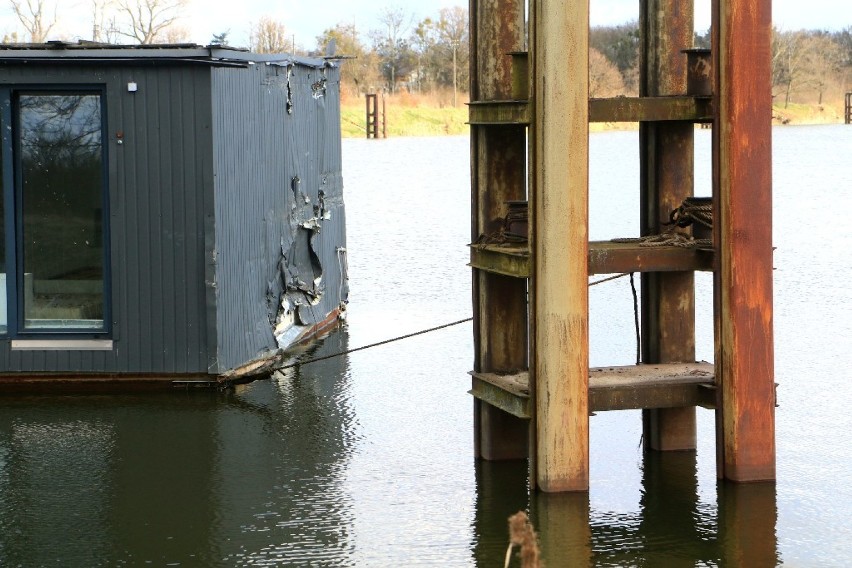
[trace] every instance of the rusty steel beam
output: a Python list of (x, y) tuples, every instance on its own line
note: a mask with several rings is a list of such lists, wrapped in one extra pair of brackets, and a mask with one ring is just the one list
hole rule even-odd
[[(656, 122), (640, 124), (641, 217), (640, 226), (642, 235), (660, 234), (671, 211), (693, 194), (693, 124), (680, 122)], [(640, 59), (640, 95), (648, 97), (663, 97), (687, 94), (687, 57), (683, 51), (693, 45), (693, 3), (680, 0), (641, 0), (640, 5), (640, 28), (642, 52)], [(694, 275), (690, 272), (646, 273), (642, 275), (642, 360), (647, 363), (692, 362), (695, 358), (694, 302)], [(696, 421), (694, 409), (650, 410), (643, 412), (644, 441), (646, 450), (675, 450), (696, 449)]]
[[(706, 363), (692, 363), (609, 367), (588, 369), (588, 403), (590, 412), (633, 409), (653, 409), (701, 406), (709, 408), (715, 408), (715, 385), (713, 365)], [(470, 394), (516, 417), (527, 419), (532, 417), (533, 408), (530, 398), (529, 371), (517, 371), (509, 374), (483, 373), (473, 373), (473, 387)]]
[(516, 101), (473, 101), (469, 103), (469, 124), (474, 125), (497, 125), (501, 124), (512, 125), (528, 125), (530, 121), (529, 114), (529, 104), (525, 101)]
[(672, 246), (645, 247), (632, 243), (615, 243), (603, 241), (589, 243), (589, 253), (588, 270), (589, 274), (616, 274), (632, 272), (648, 273), (653, 272), (690, 272), (696, 270), (708, 271), (712, 269), (713, 251)]
[[(663, 97), (621, 97), (601, 99), (589, 99), (589, 122), (630, 122), (663, 121), (709, 122), (713, 119), (712, 99), (706, 97), (680, 96), (667, 96)], [(505, 101), (474, 101), (469, 104), (469, 124), (485, 125), (492, 124), (505, 124), (526, 125), (530, 124), (529, 103), (523, 100), (507, 100)]]
[[(589, 242), (588, 259), (588, 275), (603, 274), (617, 274), (633, 272), (660, 272), (713, 271), (713, 250), (693, 249), (672, 246), (644, 247), (630, 243), (614, 243), (609, 241)], [(530, 276), (530, 258), (528, 248), (514, 245), (487, 245), (475, 244), (470, 246), (470, 266), (489, 272), (517, 278), (526, 278)]]
[(670, 121), (708, 122), (713, 118), (712, 105), (712, 100), (706, 97), (680, 96), (650, 96), (646, 97), (621, 97), (601, 99), (593, 99), (589, 101), (589, 122), (625, 122)]
[[(525, 127), (521, 125), (481, 126), (471, 127), (471, 177), (472, 205), (471, 236), (474, 241), (482, 234), (489, 234), (500, 228), (507, 211), (506, 201), (526, 199), (525, 157), (526, 153)], [(473, 273), (473, 293), (475, 357), (474, 366), (476, 370), (494, 371), (525, 367), (527, 363), (527, 348), (526, 282), (476, 269)], [(470, 0), (471, 101), (475, 104), (508, 99), (511, 95), (511, 58), (508, 53), (522, 48), (524, 33), (524, 5), (518, 0)], [(474, 419), (475, 455), (487, 459), (526, 458), (527, 424), (510, 416), (501, 416), (498, 411), (475, 399)]]
[(715, 276), (716, 332), (716, 360), (720, 386), (720, 409), (717, 413), (720, 477), (743, 482), (775, 480), (775, 420), (772, 252), (771, 89), (770, 70), (771, 0), (713, 0), (713, 54), (718, 116), (713, 131), (714, 159), (714, 238), (718, 251)]

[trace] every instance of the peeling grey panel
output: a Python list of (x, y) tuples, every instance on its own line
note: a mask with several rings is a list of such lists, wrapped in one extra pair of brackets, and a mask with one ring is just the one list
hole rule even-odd
[(291, 321), (298, 326), (316, 324), (346, 301), (348, 291), (345, 281), (345, 230), (342, 188), (339, 111), (339, 71), (336, 67), (256, 64), (243, 70), (223, 68), (213, 69), (213, 91), (216, 233), (214, 250), (209, 252), (215, 259), (215, 293), (218, 354), (216, 371), (221, 372), (279, 349), (283, 344), (276, 340), (275, 329), (282, 331)]

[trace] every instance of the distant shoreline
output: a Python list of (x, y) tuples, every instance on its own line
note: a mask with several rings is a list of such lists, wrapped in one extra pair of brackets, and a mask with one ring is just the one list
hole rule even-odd
[[(387, 114), (386, 128), (388, 137), (462, 135), (469, 133), (467, 105), (460, 103), (456, 106), (448, 105), (416, 105), (412, 106), (388, 101), (386, 106)], [(806, 125), (843, 124), (842, 106), (826, 104), (795, 104), (791, 103), (785, 109), (783, 105), (774, 105), (772, 109), (772, 125)], [(341, 131), (344, 138), (366, 138), (364, 98), (341, 104)], [(595, 123), (590, 125), (590, 132), (596, 132), (618, 130), (637, 130), (636, 123)]]

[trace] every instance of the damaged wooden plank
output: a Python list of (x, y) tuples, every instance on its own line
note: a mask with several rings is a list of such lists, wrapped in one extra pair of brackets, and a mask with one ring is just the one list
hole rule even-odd
[[(712, 250), (669, 246), (646, 247), (634, 242), (626, 243), (607, 241), (595, 241), (589, 243), (588, 259), (588, 274), (616, 274), (634, 272), (648, 272), (703, 271), (712, 271), (714, 254)], [(520, 278), (528, 278), (530, 273), (530, 256), (527, 244), (510, 243), (506, 244), (470, 244), (470, 266), (490, 272)]]
[[(714, 365), (704, 362), (603, 367), (589, 369), (589, 412), (617, 410), (702, 406), (706, 408), (715, 408), (716, 390)], [(472, 372), (473, 388), (469, 392), (475, 397), (520, 418), (530, 419), (529, 374), (526, 370), (508, 374), (482, 373)]]

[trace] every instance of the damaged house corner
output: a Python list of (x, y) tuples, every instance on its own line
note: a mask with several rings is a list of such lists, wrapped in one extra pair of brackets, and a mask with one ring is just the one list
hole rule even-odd
[[(87, 222), (101, 214), (85, 240), (89, 248), (62, 252), (72, 265), (53, 272), (47, 262), (31, 271), (21, 258), (7, 257), (6, 289), (9, 309), (0, 314), (0, 329), (11, 341), (0, 342), (0, 388), (47, 382), (58, 373), (66, 384), (114, 380), (167, 385), (176, 381), (235, 382), (266, 373), (283, 362), (289, 348), (328, 329), (343, 316), (348, 298), (348, 285), (340, 133), (339, 69), (335, 62), (287, 55), (258, 55), (236, 49), (192, 46), (108, 46), (64, 44), (0, 47), (0, 58), (7, 71), (0, 80), (0, 121), (14, 127), (12, 136), (3, 139), (3, 151), (18, 168), (29, 163), (19, 132), (36, 118), (46, 123), (73, 124), (89, 116), (86, 152), (105, 166), (97, 171), (82, 163), (65, 176), (82, 179), (92, 198), (67, 214)], [(40, 183), (70, 186), (64, 179), (46, 180), (48, 168), (33, 173), (26, 191)], [(19, 184), (4, 167), (4, 191), (24, 191)], [(51, 128), (31, 129), (37, 143), (49, 145)], [(20, 229), (2, 227), (13, 251)], [(71, 364), (62, 351), (80, 351)], [(61, 315), (48, 307), (60, 303), (65, 307)], [(50, 209), (49, 197), (38, 197)]]

